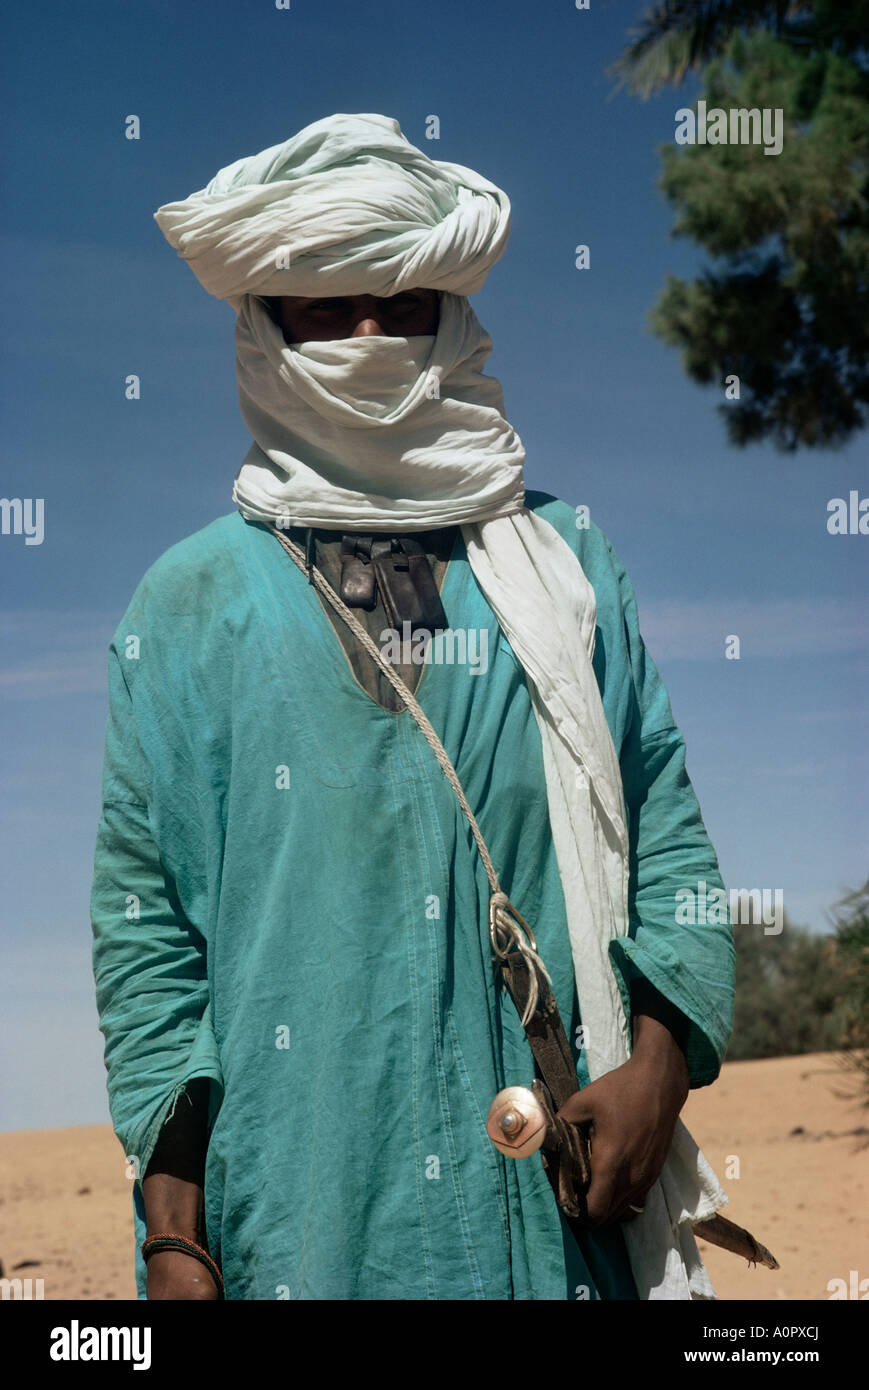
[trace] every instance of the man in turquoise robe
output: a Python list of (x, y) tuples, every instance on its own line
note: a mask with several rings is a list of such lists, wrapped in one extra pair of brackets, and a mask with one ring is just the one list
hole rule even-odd
[[(484, 1128), (489, 1102), (503, 1086), (531, 1084), (535, 1060), (513, 1004), (497, 982), (488, 935), (489, 882), (460, 806), (420, 729), (371, 659), (289, 558), (268, 526), (234, 511), (169, 550), (144, 575), (110, 647), (110, 707), (92, 900), (95, 974), (114, 1128), (135, 1170), (136, 1273), (141, 1298), (216, 1298), (218, 1288), (203, 1262), (176, 1249), (141, 1258), (144, 1235), (171, 1231), (206, 1248), (220, 1268), (227, 1299), (636, 1299), (621, 1223), (658, 1176), (686, 1090), (716, 1079), (732, 1023), (733, 945), (728, 925), (677, 923), (675, 892), (700, 881), (722, 887), (665, 689), (641, 639), (631, 581), (601, 531), (557, 498), (527, 490), (524, 505), (553, 527), (578, 559), (596, 597), (595, 677), (621, 772), (630, 844), (630, 931), (608, 947), (635, 1045), (630, 1062), (590, 1084), (564, 900), (550, 823), (541, 739), (524, 671), (474, 576), (459, 525), (413, 533), (427, 555), (451, 629), (477, 633), (479, 661), (401, 669), (450, 756), (510, 900), (532, 926), (574, 1053), (593, 1122), (593, 1227), (576, 1239), (561, 1216), (538, 1154), (516, 1162), (496, 1152)], [(432, 323), (388, 317), (402, 306), (363, 295), (342, 299), (345, 326), (326, 325), (319, 337), (427, 334)], [(342, 528), (310, 534), (312, 561), (336, 584)], [(381, 604), (358, 614), (376, 639), (388, 625)]]
[[(455, 797), (410, 715), (381, 708), (359, 684), (318, 597), (264, 527), (233, 513), (169, 550), (144, 576), (111, 646), (111, 704), (93, 898), (94, 956), (115, 1131), (144, 1176), (167, 1111), (191, 1078), (210, 1077), (213, 1114), (205, 1178), (205, 1225), (230, 1298), (551, 1299), (635, 1296), (618, 1226), (590, 1233), (584, 1258), (559, 1215), (539, 1158), (513, 1162), (494, 1151), (483, 1124), (490, 1100), (502, 1086), (531, 1083), (534, 1061), (513, 1004), (496, 985), (487, 934), (488, 882)], [(674, 888), (693, 882), (721, 883), (665, 690), (643, 645), (631, 583), (599, 528), (577, 529), (574, 509), (543, 493), (526, 496), (574, 549), (597, 594), (598, 624), (595, 671), (623, 773), (633, 852), (632, 935), (611, 949), (627, 1003), (634, 983), (646, 979), (688, 1019), (685, 1054), (691, 1087), (708, 1084), (718, 1075), (730, 1028), (733, 962), (729, 928), (675, 925)], [(483, 679), (468, 666), (427, 665), (417, 695), (452, 758), (512, 900), (532, 925), (571, 1041), (582, 1041), (563, 900), (548, 820), (539, 735), (522, 672), (470, 572), (459, 531), (440, 592), (452, 626), (487, 632), (489, 668)], [(145, 1232), (141, 1182), (134, 1184), (137, 1246)]]

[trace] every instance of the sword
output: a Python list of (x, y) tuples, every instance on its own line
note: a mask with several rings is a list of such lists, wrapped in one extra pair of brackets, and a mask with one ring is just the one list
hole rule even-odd
[[(587, 1219), (586, 1193), (591, 1180), (591, 1143), (583, 1128), (560, 1119), (557, 1112), (571, 1095), (579, 1091), (572, 1053), (550, 985), (549, 977), (536, 951), (536, 942), (527, 923), (506, 899), (490, 908), (490, 937), (507, 988), (523, 1022), (539, 1074), (530, 1088), (515, 1086), (500, 1091), (493, 1100), (487, 1116), (487, 1134), (498, 1151), (509, 1158), (522, 1159), (539, 1152), (557, 1202), (571, 1225), (583, 1229)], [(744, 1257), (751, 1265), (760, 1264), (770, 1269), (780, 1268), (776, 1258), (747, 1230), (719, 1215), (691, 1224), (695, 1236)], [(518, 923), (530, 946), (519, 936)]]

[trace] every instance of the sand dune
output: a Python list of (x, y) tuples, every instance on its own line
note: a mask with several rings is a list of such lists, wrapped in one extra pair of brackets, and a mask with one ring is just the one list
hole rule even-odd
[[(701, 1244), (701, 1252), (719, 1297), (726, 1300), (781, 1299), (829, 1300), (828, 1282), (839, 1277), (847, 1282), (851, 1269), (869, 1277), (869, 1135), (854, 1135), (854, 1131), (869, 1124), (866, 1108), (838, 1094), (851, 1088), (834, 1054), (811, 1055), (725, 1064), (718, 1082), (691, 1094), (682, 1116), (718, 1175), (731, 1201), (721, 1214), (746, 1227), (773, 1252), (781, 1267), (777, 1272), (749, 1266), (731, 1253)], [(728, 1157), (738, 1157), (740, 1177), (727, 1178)]]
[[(683, 1116), (732, 1198), (725, 1214), (750, 1230), (774, 1252), (782, 1267), (777, 1271), (751, 1267), (730, 1253), (703, 1245), (702, 1252), (719, 1297), (726, 1300), (828, 1299), (830, 1280), (869, 1277), (868, 1137), (853, 1132), (869, 1122), (864, 1108), (839, 1094), (847, 1087), (835, 1055), (818, 1055), (726, 1064), (716, 1085), (691, 1094)], [(108, 1126), (94, 1126), (0, 1134), (0, 1257), (6, 1277), (42, 1278), (45, 1299), (135, 1299), (131, 1186), (121, 1148)]]

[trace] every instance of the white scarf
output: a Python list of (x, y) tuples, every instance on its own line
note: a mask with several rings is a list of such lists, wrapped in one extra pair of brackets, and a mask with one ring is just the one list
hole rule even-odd
[[(430, 160), (405, 141), (396, 123), (380, 116), (335, 116), (308, 128), (292, 140), (221, 172), (204, 191), (158, 212), (156, 219), (208, 288), (235, 304), (239, 401), (254, 442), (236, 478), (232, 497), (249, 519), (344, 530), (414, 531), (460, 524), (473, 573), (523, 668), (541, 735), (550, 820), (562, 884), (591, 1080), (623, 1064), (631, 1053), (627, 1021), (608, 953), (609, 941), (628, 932), (628, 837), (620, 769), (592, 665), (596, 612), (595, 595), (573, 551), (551, 525), (524, 507), (524, 448), (504, 416), (500, 385), (481, 371), (493, 347), (464, 294), (503, 250), (510, 213), (506, 196), (471, 171)], [(638, 1291), (643, 1299), (715, 1297), (691, 1234), (691, 1222), (709, 1218), (728, 1198), (680, 1120), (666, 1165), (644, 1202), (644, 1214), (622, 1226)], [(375, 337), (287, 345), (258, 294), (394, 293), (415, 286), (442, 288), (438, 334), (407, 339)], [(280, 240), (300, 217), (307, 249), (281, 273), (265, 275), (264, 264), (280, 261)], [(392, 245), (382, 209), (401, 192), (419, 222), (412, 236), (404, 215)], [(375, 169), (379, 203), (371, 199), (372, 149)], [(413, 200), (428, 197), (424, 217)], [(248, 288), (238, 266), (248, 265)]]

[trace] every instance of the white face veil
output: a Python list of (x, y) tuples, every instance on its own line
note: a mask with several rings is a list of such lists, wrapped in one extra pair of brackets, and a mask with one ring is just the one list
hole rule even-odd
[[(550, 820), (564, 894), (591, 1080), (626, 1062), (630, 1049), (626, 1016), (608, 953), (609, 940), (628, 932), (628, 838), (620, 770), (593, 669), (596, 609), (594, 593), (573, 551), (550, 524), (524, 507), (524, 448), (505, 417), (500, 385), (481, 371), (493, 347), (467, 300), (502, 254), (509, 234), (510, 202), (498, 187), (464, 166), (433, 160), (406, 140), (395, 120), (376, 114), (338, 114), (312, 124), (289, 140), (222, 169), (203, 190), (157, 210), (157, 224), (209, 292), (234, 306), (240, 407), (254, 441), (235, 480), (233, 498), (248, 519), (347, 530), (411, 531), (460, 524), (474, 575), (524, 670), (542, 742)], [(623, 1229), (640, 1298), (714, 1297), (691, 1232), (691, 1223), (711, 1216), (728, 1198), (680, 1121), (666, 1166), (645, 1200), (645, 1213)], [(262, 300), (262, 296), (390, 295), (416, 287), (442, 291), (438, 334), (403, 339), (375, 337), (287, 345)]]
[(259, 298), (248, 294), (241, 301), (236, 328), (238, 390), (242, 414), (255, 440), (236, 479), (233, 495), (245, 516), (263, 521), (283, 517), (283, 525), (307, 525), (362, 530), (425, 530), (522, 510), (524, 448), (504, 416), (502, 392), (497, 381), (481, 373), (492, 346), (466, 298), (443, 292), (437, 334), (407, 338), (375, 336), (288, 345)]

